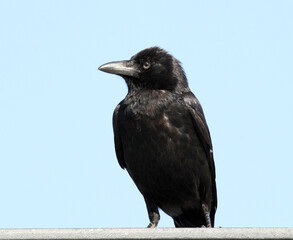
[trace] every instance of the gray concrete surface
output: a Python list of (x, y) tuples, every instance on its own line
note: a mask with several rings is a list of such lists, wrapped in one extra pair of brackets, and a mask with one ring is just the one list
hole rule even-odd
[(155, 240), (164, 239), (204, 239), (208, 240), (215, 239), (219, 240), (222, 239), (293, 239), (293, 228), (221, 228), (207, 229), (201, 228), (197, 229), (187, 228), (183, 228), (179, 229), (171, 228), (143, 229), (112, 229), (107, 229), (0, 229), (0, 239), (51, 239), (104, 239), (102, 240), (111, 239), (157, 239)]

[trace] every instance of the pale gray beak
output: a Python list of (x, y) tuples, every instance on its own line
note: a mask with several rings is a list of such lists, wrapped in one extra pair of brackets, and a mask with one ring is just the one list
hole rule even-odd
[(137, 64), (132, 60), (127, 60), (123, 61), (119, 61), (111, 62), (101, 65), (98, 69), (104, 72), (118, 75), (123, 76), (128, 76), (138, 78), (139, 76), (140, 71)]

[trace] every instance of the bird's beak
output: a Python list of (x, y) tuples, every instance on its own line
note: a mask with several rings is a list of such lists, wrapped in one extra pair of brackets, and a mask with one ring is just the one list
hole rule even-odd
[(137, 65), (134, 61), (130, 60), (129, 61), (125, 60), (126, 61), (117, 61), (108, 63), (101, 65), (98, 69), (104, 72), (118, 75), (123, 76), (128, 76), (138, 78), (139, 76), (140, 71)]

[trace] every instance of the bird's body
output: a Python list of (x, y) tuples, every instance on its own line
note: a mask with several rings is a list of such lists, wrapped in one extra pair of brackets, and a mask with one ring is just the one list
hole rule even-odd
[[(122, 75), (128, 84), (129, 90), (127, 95), (114, 110), (113, 120), (116, 154), (121, 167), (126, 169), (145, 199), (150, 219), (150, 227), (155, 227), (159, 220), (158, 207), (172, 217), (176, 227), (197, 227), (206, 226), (210, 227), (214, 225), (214, 219), (217, 203), (214, 166), (211, 141), (208, 129), (201, 106), (188, 87), (184, 73), (178, 61), (169, 55), (166, 60), (164, 55), (161, 56), (157, 53), (168, 54), (159, 48), (150, 48), (151, 52), (144, 50), (133, 57), (132, 61), (143, 62), (144, 59), (149, 59), (153, 67), (153, 73), (159, 68), (158, 76), (151, 72), (149, 76), (134, 76)], [(171, 74), (165, 73), (161, 66), (156, 69), (156, 64), (164, 64), (164, 60), (173, 64)], [(152, 82), (157, 76), (159, 80)], [(163, 73), (166, 78), (159, 76)], [(170, 81), (171, 88), (168, 84)]]

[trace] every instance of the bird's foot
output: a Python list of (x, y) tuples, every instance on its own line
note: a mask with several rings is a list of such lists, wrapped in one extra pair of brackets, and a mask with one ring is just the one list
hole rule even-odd
[(206, 222), (206, 226), (207, 228), (211, 228), (212, 227), (211, 222), (210, 216), (210, 212), (207, 205), (206, 204), (202, 204), (202, 207), (204, 214)]
[(153, 223), (151, 221), (147, 227), (148, 228), (156, 228), (157, 227), (157, 223)]

